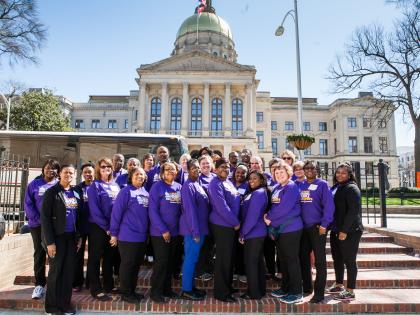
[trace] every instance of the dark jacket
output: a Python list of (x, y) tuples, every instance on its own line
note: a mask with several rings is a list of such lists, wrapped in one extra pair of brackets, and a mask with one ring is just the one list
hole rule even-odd
[(342, 185), (338, 185), (334, 197), (335, 210), (334, 215), (334, 225), (337, 232), (351, 233), (359, 230), (363, 230), (362, 218), (361, 199), (361, 194), (359, 189), (357, 185), (353, 182), (348, 182)]
[[(42, 205), (41, 212), (41, 219), (42, 235), (43, 241), (47, 246), (55, 243), (55, 236), (64, 234), (66, 223), (66, 210), (64, 198), (64, 188), (58, 183), (46, 191)], [(76, 219), (76, 232), (77, 238), (79, 237), (80, 225), (80, 210), (83, 206), (83, 195), (81, 195), (73, 188), (71, 188), (73, 191), (78, 203), (78, 209)]]

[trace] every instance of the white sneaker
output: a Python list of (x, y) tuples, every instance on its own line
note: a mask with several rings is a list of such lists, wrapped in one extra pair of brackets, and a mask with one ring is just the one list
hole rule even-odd
[(43, 286), (39, 285), (35, 287), (32, 294), (32, 299), (33, 299), (37, 300), (42, 298), (44, 296), (45, 290)]
[(247, 283), (247, 277), (244, 275), (240, 275), (239, 277), (239, 281), (243, 283)]
[(153, 256), (147, 256), (147, 259), (149, 263), (152, 263), (154, 260)]

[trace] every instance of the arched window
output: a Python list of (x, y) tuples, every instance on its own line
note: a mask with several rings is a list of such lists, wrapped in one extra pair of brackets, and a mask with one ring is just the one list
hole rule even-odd
[(171, 102), (171, 119), (170, 130), (173, 131), (179, 131), (181, 128), (181, 119), (182, 103), (180, 99), (178, 98), (174, 98)]
[(235, 98), (232, 102), (232, 134), (233, 136), (237, 136), (241, 134), (243, 130), (243, 103), (241, 99)]
[(150, 131), (157, 131), (160, 129), (161, 113), (161, 102), (160, 98), (156, 97), (153, 97), (151, 101), (151, 106), (150, 125)]
[(211, 112), (212, 116), (211, 117), (211, 130), (214, 131), (221, 131), (222, 129), (222, 109), (223, 111), (222, 104), (222, 100), (219, 98), (214, 98), (212, 101), (212, 105)]
[(202, 128), (202, 100), (199, 98), (193, 98), (191, 102), (191, 134), (193, 135), (199, 132), (201, 132)]

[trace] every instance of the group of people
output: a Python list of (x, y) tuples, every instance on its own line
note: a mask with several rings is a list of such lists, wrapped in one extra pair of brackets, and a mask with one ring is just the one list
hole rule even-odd
[[(34, 268), (36, 284), (31, 298), (38, 299), (43, 297), (46, 285), (45, 309), (49, 313), (75, 313), (70, 299), (73, 291), (81, 291), (84, 281), (93, 298), (102, 301), (110, 300), (119, 280), (118, 292), (127, 303), (137, 303), (145, 297), (136, 291), (139, 269), (146, 256), (153, 256), (150, 297), (153, 301), (161, 303), (173, 298), (200, 300), (206, 298), (206, 291), (194, 287), (195, 279), (206, 281), (214, 278), (214, 298), (224, 302), (235, 302), (234, 275), (247, 284), (247, 291), (239, 297), (245, 299), (260, 299), (266, 295), (266, 278), (279, 280), (279, 288), (270, 293), (285, 303), (298, 303), (305, 296), (313, 293), (310, 303), (323, 302), (325, 292), (331, 293), (339, 300), (353, 300), (357, 274), (356, 256), (362, 232), (360, 192), (350, 164), (340, 164), (335, 171), (333, 187), (318, 177), (317, 163), (313, 161), (296, 161), (293, 152), (286, 150), (280, 156), (268, 162), (269, 171), (265, 172), (263, 160), (245, 148), (241, 153), (231, 152), (227, 158), (205, 146), (192, 158), (189, 154), (182, 155), (178, 163), (172, 161), (168, 148), (162, 146), (157, 149), (156, 156), (147, 153), (140, 162), (137, 158), (129, 158), (125, 171), (123, 154), (115, 154), (112, 159), (103, 157), (94, 164), (88, 163), (81, 166), (83, 181), (75, 187), (71, 185), (75, 178), (76, 171), (73, 165), (61, 165), (55, 160), (47, 160), (40, 176), (29, 184), (25, 199), (25, 208), (34, 245)], [(329, 231), (335, 274), (335, 284), (327, 289), (326, 239)], [(182, 277), (182, 290), (179, 295), (172, 290), (172, 279), (178, 276)], [(88, 258), (86, 280), (83, 271), (86, 241), (88, 246)], [(317, 276), (313, 284), (311, 268), (312, 252)], [(45, 276), (46, 253), (49, 258), (48, 281)], [(344, 288), (344, 266), (347, 270), (347, 284)]]

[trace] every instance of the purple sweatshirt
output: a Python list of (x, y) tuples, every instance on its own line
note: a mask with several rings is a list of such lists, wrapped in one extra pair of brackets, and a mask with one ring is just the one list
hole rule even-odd
[(182, 185), (187, 181), (188, 177), (188, 172), (185, 171), (181, 168), (178, 173), (176, 179), (174, 180)]
[(281, 226), (283, 227), (281, 232), (284, 233), (297, 231), (303, 229), (303, 224), (301, 216), (300, 194), (299, 189), (295, 183), (291, 179), (287, 184), (283, 186), (279, 184), (273, 188), (271, 199), (271, 206), (266, 217), (271, 221), (271, 226), (277, 228)]
[(208, 193), (211, 205), (212, 206), (209, 218), (209, 221), (214, 224), (229, 227), (234, 227), (240, 224), (238, 218), (240, 207), (240, 195), (236, 189), (230, 181), (226, 180), (222, 181), (217, 175), (210, 183), (208, 189)]
[(237, 189), (238, 193), (242, 196), (244, 196), (248, 190), (248, 186), (249, 186), (247, 181), (245, 181), (238, 186), (233, 182), (232, 181), (233, 186)]
[(55, 185), (59, 180), (55, 179), (48, 183), (42, 178), (37, 178), (32, 181), (28, 186), (25, 195), (24, 206), (26, 216), (28, 219), (29, 227), (33, 228), (41, 226), (40, 212), (45, 191)]
[(213, 179), (213, 178), (217, 177), (217, 175), (213, 173), (210, 173), (209, 176), (205, 175), (201, 173), (199, 177), (200, 183), (201, 185), (204, 189), (207, 194), (208, 192), (208, 187), (210, 183)]
[(210, 210), (209, 198), (204, 190), (200, 185), (198, 180), (194, 182), (189, 178), (184, 184), (181, 189), (182, 209), (182, 213), (180, 219), (180, 235), (191, 235), (195, 238), (208, 234), (208, 218)]
[(116, 181), (120, 176), (128, 173), (126, 169), (121, 168), (119, 171), (113, 171), (113, 180)]
[(115, 201), (112, 209), (110, 227), (110, 231), (111, 235), (117, 237), (118, 240), (129, 242), (145, 242), (147, 238), (148, 227), (149, 223), (148, 212), (149, 194), (144, 187), (138, 188), (131, 185), (128, 185), (120, 191)]
[(64, 190), (63, 192), (66, 210), (66, 215), (65, 232), (75, 232), (76, 228), (75, 226), (78, 208), (78, 204), (74, 191), (71, 189), (67, 190)]
[(126, 174), (123, 174), (117, 177), (117, 179), (115, 181), (119, 186), (121, 189), (127, 186), (128, 178), (128, 173), (124, 173)]
[(260, 237), (265, 237), (267, 234), (267, 229), (266, 225), (264, 221), (264, 215), (268, 203), (268, 199), (267, 192), (264, 188), (260, 188), (246, 195), (241, 205), (241, 222), (240, 237), (244, 239), (248, 239)]
[(181, 190), (182, 186), (178, 183), (174, 181), (172, 185), (170, 185), (163, 181), (159, 181), (154, 183), (149, 193), (149, 207), (150, 229), (150, 236), (162, 236), (162, 234), (169, 231), (172, 236), (177, 236), (179, 233), (179, 219), (181, 212)]
[(327, 182), (321, 179), (315, 179), (313, 183), (309, 184), (306, 180), (300, 184), (299, 183), (301, 198), (302, 218), (305, 227), (309, 227), (319, 223), (322, 227), (327, 228), (333, 220), (335, 208), (333, 197)]
[(112, 207), (115, 200), (120, 190), (119, 186), (114, 182), (106, 183), (100, 180), (95, 180), (91, 185), (91, 186), (88, 190), (88, 202), (90, 213), (89, 222), (97, 224), (100, 227), (105, 231), (109, 231)]
[(147, 181), (145, 185), (145, 188), (149, 193), (152, 186), (155, 182), (160, 181), (160, 166), (159, 164), (154, 166), (147, 172), (146, 171), (147, 177)]

